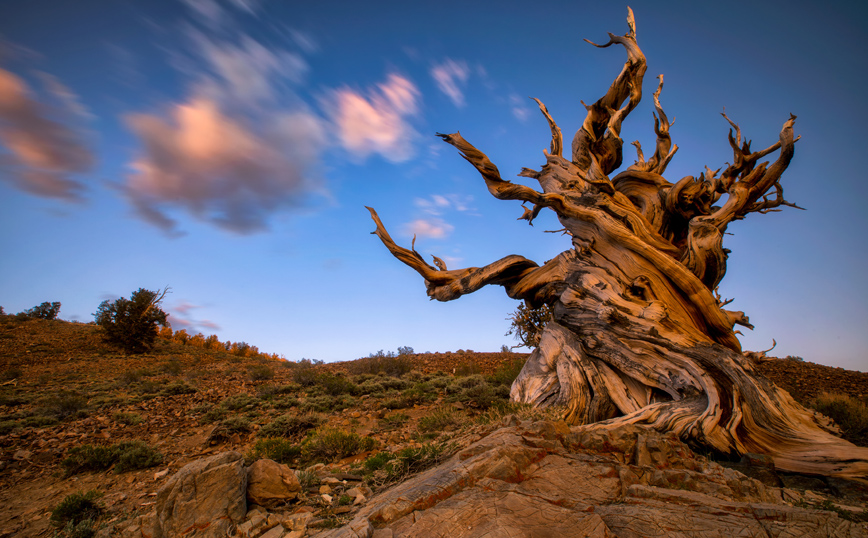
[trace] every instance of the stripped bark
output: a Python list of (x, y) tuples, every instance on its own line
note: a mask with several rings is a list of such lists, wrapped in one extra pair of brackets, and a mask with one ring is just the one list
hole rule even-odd
[[(611, 37), (603, 47), (622, 45), (628, 60), (605, 95), (587, 108), (586, 118), (573, 139), (570, 160), (562, 156), (562, 132), (542, 102), (536, 100), (552, 131), (551, 151), (544, 151), (546, 162), (540, 171), (524, 168), (520, 175), (538, 180), (540, 190), (505, 180), (490, 159), (457, 133), (439, 135), (477, 169), (493, 197), (530, 204), (520, 218), (532, 222), (543, 208), (553, 209), (572, 239), (572, 248), (541, 266), (520, 256), (509, 256), (484, 267), (448, 270), (438, 257), (432, 267), (414, 250), (396, 245), (373, 209), (368, 208), (377, 226), (375, 233), (395, 257), (422, 274), (431, 298), (450, 301), (492, 283), (503, 286), (510, 297), (527, 301), (531, 306), (548, 305), (554, 314), (538, 345), (511, 389), (512, 399), (540, 406), (563, 405), (568, 422), (610, 428), (626, 422), (648, 424), (660, 430), (677, 432), (683, 439), (734, 455), (753, 451), (772, 455), (778, 468), (791, 471), (850, 477), (868, 477), (868, 449), (854, 446), (828, 432), (824, 422), (754, 370), (755, 354), (743, 353), (733, 326), (753, 327), (744, 313), (726, 310), (716, 290), (726, 271), (727, 253), (721, 241), (729, 223), (751, 214), (778, 211), (781, 206), (798, 207), (784, 199), (780, 178), (794, 155), (794, 115), (784, 122), (777, 143), (753, 153), (739, 126), (728, 118), (733, 161), (722, 173), (707, 168), (703, 174), (671, 183), (662, 175), (677, 150), (670, 137), (670, 122), (660, 102), (663, 75), (654, 94), (656, 147), (648, 161), (636, 141), (637, 161), (613, 177), (609, 177), (622, 163), (621, 123), (640, 101), (647, 60), (636, 42), (635, 20), (630, 10), (627, 35)], [(777, 151), (775, 162), (758, 162)]]

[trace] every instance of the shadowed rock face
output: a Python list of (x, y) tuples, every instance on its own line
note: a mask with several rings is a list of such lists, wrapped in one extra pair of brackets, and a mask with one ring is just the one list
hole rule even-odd
[(568, 426), (562, 422), (522, 422), (507, 416), (504, 426), (464, 449), (443, 464), (374, 497), (349, 525), (317, 535), (323, 538), (462, 538), (691, 536), (868, 536), (868, 524), (846, 521), (833, 512), (792, 507), (801, 497), (796, 491), (769, 486), (696, 455), (671, 434), (665, 435), (634, 425), (605, 430)]

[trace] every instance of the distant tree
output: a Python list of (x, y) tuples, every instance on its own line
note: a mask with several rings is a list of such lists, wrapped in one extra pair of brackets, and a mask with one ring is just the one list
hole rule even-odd
[(127, 353), (142, 353), (152, 348), (158, 333), (158, 326), (166, 327), (168, 315), (160, 309), (160, 304), (170, 288), (166, 287), (161, 293), (140, 288), (131, 294), (130, 299), (120, 298), (113, 302), (107, 300), (102, 302), (94, 315), (95, 322), (102, 328), (108, 341), (123, 348)]
[(205, 338), (202, 333), (198, 333), (190, 337), (188, 344), (197, 347), (201, 348), (205, 347)]
[(208, 349), (217, 350), (223, 350), (225, 349), (223, 345), (219, 340), (218, 336), (212, 334), (205, 339), (205, 343), (204, 347)]
[(175, 332), (172, 338), (172, 341), (179, 344), (184, 345), (188, 343), (190, 336), (184, 328)]
[(414, 350), (412, 347), (408, 346), (400, 346), (397, 348), (397, 352), (399, 356), (408, 355), (414, 354)]
[(61, 303), (59, 302), (44, 302), (39, 305), (20, 313), (31, 319), (43, 319), (52, 320), (56, 318), (60, 311)]

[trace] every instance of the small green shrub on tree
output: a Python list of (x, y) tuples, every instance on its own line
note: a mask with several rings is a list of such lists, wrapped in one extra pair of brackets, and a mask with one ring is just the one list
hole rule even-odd
[(160, 293), (141, 288), (131, 294), (130, 299), (120, 298), (113, 302), (107, 300), (102, 302), (94, 315), (95, 321), (104, 331), (108, 341), (121, 347), (128, 353), (142, 353), (152, 348), (158, 334), (158, 326), (167, 326), (168, 315), (160, 309), (160, 304), (168, 292), (168, 287)]
[(537, 309), (529, 308), (525, 303), (521, 303), (515, 311), (506, 319), (511, 321), (511, 326), (506, 335), (512, 335), (521, 343), (515, 347), (526, 347), (532, 349), (538, 347), (543, 329), (548, 321), (552, 320), (552, 313), (548, 306), (544, 305)]

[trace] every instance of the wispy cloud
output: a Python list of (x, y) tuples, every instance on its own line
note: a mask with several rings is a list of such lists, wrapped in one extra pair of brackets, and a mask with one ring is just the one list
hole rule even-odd
[(471, 204), (473, 200), (473, 196), (464, 196), (456, 194), (436, 194), (426, 198), (418, 198), (414, 199), (414, 205), (420, 208), (426, 213), (433, 215), (440, 215), (449, 210), (463, 212), (472, 210)]
[(527, 100), (523, 100), (516, 94), (510, 94), (509, 99), (509, 106), (514, 116), (519, 120), (523, 122), (527, 120), (533, 110), (525, 104)]
[(458, 107), (463, 107), (465, 104), (464, 95), (461, 88), (467, 80), (470, 75), (470, 70), (464, 61), (455, 61), (451, 59), (446, 59), (443, 63), (435, 65), (431, 68), (430, 73), (436, 82), (439, 89)]
[(183, 103), (170, 104), (158, 113), (137, 113), (125, 115), (126, 124), (142, 143), (142, 149), (130, 165), (131, 170), (122, 189), (139, 217), (173, 235), (179, 235), (177, 221), (168, 213), (177, 209), (229, 231), (245, 234), (265, 230), (273, 213), (309, 204), (313, 193), (325, 193), (315, 172), (325, 135), (324, 121), (293, 97), (291, 87), (303, 80), (308, 68), (306, 62), (297, 54), (285, 50), (269, 49), (247, 35), (240, 35), (232, 41), (213, 39), (192, 28), (189, 33), (198, 62), (181, 62), (183, 72), (192, 79), (188, 96)]
[(403, 229), (403, 233), (408, 236), (426, 237), (438, 239), (448, 236), (454, 229), (452, 225), (439, 218), (421, 218), (404, 224)]
[(380, 84), (366, 96), (348, 88), (333, 91), (326, 105), (342, 146), (357, 157), (364, 158), (373, 153), (378, 153), (392, 162), (402, 162), (413, 156), (413, 141), (417, 135), (407, 119), (418, 112), (419, 91), (411, 81), (397, 74), (390, 74), (385, 82)]
[(193, 312), (202, 306), (197, 305), (183, 301), (167, 308), (169, 315), (169, 321), (174, 331), (185, 330), (191, 335), (200, 332), (213, 332), (218, 331), (222, 328), (215, 322), (208, 320), (195, 319)]
[(473, 199), (472, 196), (464, 196), (456, 194), (435, 194), (425, 198), (415, 198), (413, 204), (427, 216), (416, 219), (403, 225), (402, 232), (408, 236), (426, 237), (438, 239), (445, 238), (454, 230), (454, 226), (441, 217), (448, 212), (463, 212), (472, 211), (471, 203)]
[(57, 80), (47, 75), (42, 77), (50, 92), (59, 105), (54, 108), (35, 99), (24, 80), (8, 71), (0, 69), (0, 141), (7, 151), (0, 153), (0, 177), (20, 189), (36, 195), (72, 201), (82, 201), (83, 184), (70, 176), (88, 171), (94, 163), (94, 157), (87, 146), (84, 133), (70, 126), (69, 115), (80, 117), (88, 113), (78, 102), (77, 97)]
[[(215, 28), (219, 28), (224, 25), (230, 24), (235, 14), (232, 10), (239, 12), (243, 12), (249, 15), (256, 16), (259, 8), (260, 2), (257, 0), (227, 0), (222, 3), (217, 0), (183, 0), (183, 3), (190, 9), (191, 13), (201, 24)], [(224, 8), (224, 4), (233, 9), (231, 10)]]

